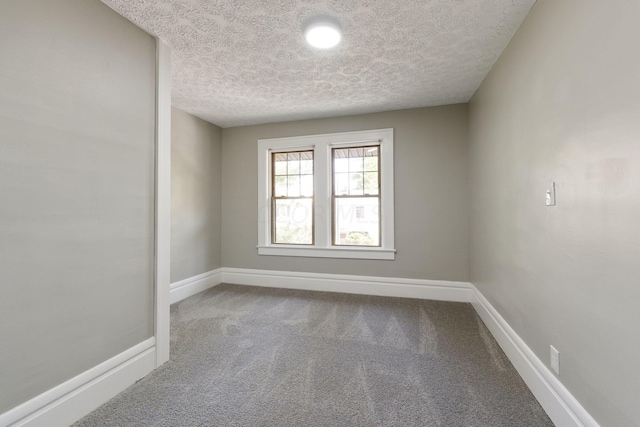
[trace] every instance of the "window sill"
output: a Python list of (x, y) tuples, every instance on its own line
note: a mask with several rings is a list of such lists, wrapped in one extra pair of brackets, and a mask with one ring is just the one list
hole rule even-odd
[(272, 245), (270, 246), (257, 246), (259, 255), (304, 257), (325, 258), (367, 259), (382, 260), (395, 260), (396, 249), (373, 248), (335, 247), (330, 248), (297, 246), (289, 245)]

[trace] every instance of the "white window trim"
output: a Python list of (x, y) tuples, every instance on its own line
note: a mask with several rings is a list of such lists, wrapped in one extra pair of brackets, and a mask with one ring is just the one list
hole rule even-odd
[[(258, 140), (258, 243), (257, 247), (259, 255), (294, 256), (309, 257), (395, 260), (394, 225), (393, 142), (393, 128), (385, 129), (265, 139)], [(380, 193), (381, 205), (381, 247), (348, 247), (331, 245), (331, 172), (330, 167), (331, 149), (337, 146), (365, 146), (373, 143), (380, 144), (380, 161), (381, 183)], [(314, 149), (314, 161), (315, 245), (287, 245), (271, 243), (271, 206), (270, 195), (271, 166), (270, 155), (274, 152), (307, 150)]]

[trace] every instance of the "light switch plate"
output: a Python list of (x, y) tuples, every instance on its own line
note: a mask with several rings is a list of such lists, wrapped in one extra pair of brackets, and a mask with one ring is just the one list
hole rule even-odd
[(546, 193), (546, 206), (555, 206), (556, 204), (555, 183), (556, 182), (550, 182), (547, 188)]

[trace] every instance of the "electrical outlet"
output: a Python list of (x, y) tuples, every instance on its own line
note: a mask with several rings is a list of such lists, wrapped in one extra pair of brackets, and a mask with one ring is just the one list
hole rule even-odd
[(553, 371), (559, 376), (559, 351), (551, 345), (550, 348), (550, 365)]

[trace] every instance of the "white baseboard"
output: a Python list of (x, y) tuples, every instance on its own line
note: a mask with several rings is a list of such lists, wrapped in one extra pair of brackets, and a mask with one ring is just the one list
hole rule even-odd
[(382, 296), (415, 298), (463, 302), (472, 302), (473, 294), (473, 286), (467, 282), (462, 282), (397, 278), (311, 273), (230, 268), (222, 268), (222, 282), (227, 283), (268, 287), (360, 294)]
[(222, 268), (222, 282), (243, 285), (371, 295), (428, 299), (471, 303), (527, 385), (555, 424), (559, 427), (600, 427), (597, 423), (572, 395), (540, 360), (486, 299), (471, 283), (412, 279), (343, 275), (230, 268)]
[(186, 298), (222, 283), (222, 269), (217, 269), (173, 283), (170, 286), (170, 304), (173, 304)]
[[(173, 303), (222, 283), (269, 287), (383, 296), (428, 299), (471, 303), (527, 385), (555, 424), (559, 427), (599, 427), (598, 424), (517, 334), (488, 301), (471, 283), (412, 279), (246, 269), (222, 268), (171, 284), (169, 300)], [(70, 425), (137, 381), (155, 368), (155, 339), (151, 338), (126, 351), (11, 410), (0, 415), (0, 426), (22, 427), (57, 426)]]
[(59, 385), (0, 415), (0, 426), (21, 427), (66, 427), (83, 417), (152, 371), (156, 366), (156, 357), (155, 338), (150, 338)]
[(474, 288), (474, 299), (473, 306), (483, 321), (527, 385), (557, 427), (598, 427), (599, 425), (541, 360), (534, 353), (481, 293)]

